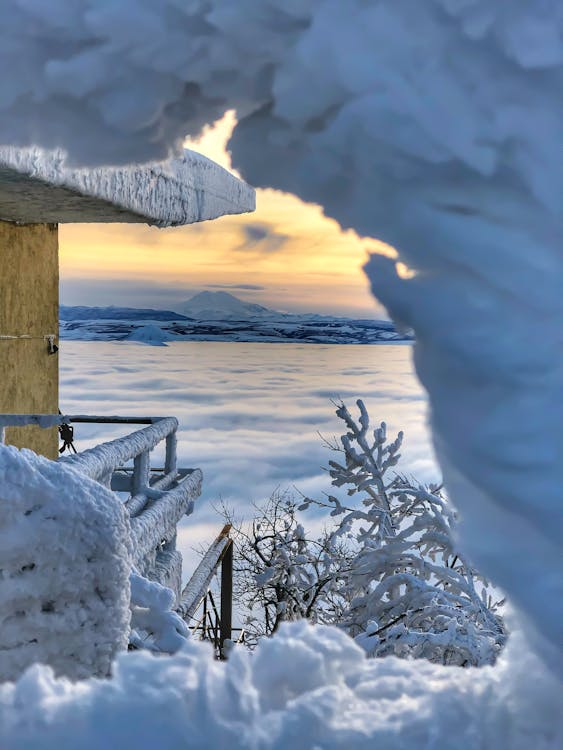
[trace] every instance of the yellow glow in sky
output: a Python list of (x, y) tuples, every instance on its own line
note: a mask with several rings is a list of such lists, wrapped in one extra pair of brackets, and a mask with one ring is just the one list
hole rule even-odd
[[(352, 231), (343, 232), (336, 222), (323, 216), (320, 207), (304, 203), (295, 197), (272, 190), (257, 190), (257, 212), (239, 216), (227, 216), (213, 221), (163, 230), (135, 224), (64, 225), (60, 227), (62, 298), (63, 304), (116, 305), (171, 307), (202, 289), (226, 288), (238, 297), (278, 309), (299, 312), (314, 311), (363, 317), (377, 317), (384, 314), (369, 292), (366, 278), (361, 270), (368, 250), (382, 251), (381, 245), (371, 240), (362, 240)], [(234, 113), (228, 113), (223, 119), (204, 132), (201, 138), (185, 144), (231, 170), (226, 144), (235, 123)], [(113, 297), (119, 289), (119, 299)]]

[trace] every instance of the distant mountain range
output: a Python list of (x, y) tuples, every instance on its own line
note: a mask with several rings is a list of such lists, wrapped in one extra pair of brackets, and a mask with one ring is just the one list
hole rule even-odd
[(182, 320), (189, 320), (186, 316), (173, 311), (150, 309), (141, 309), (125, 307), (114, 307), (116, 306), (105, 307), (65, 306), (61, 305), (59, 309), (59, 317), (61, 321), (121, 320), (128, 320), (132, 321), (139, 320), (169, 321)]
[(288, 342), (338, 344), (367, 344), (401, 342), (409, 342), (413, 337), (407, 333), (399, 332), (390, 321), (365, 319), (361, 320), (315, 314), (294, 314), (275, 311), (260, 305), (246, 302), (224, 291), (200, 293), (178, 306), (183, 313), (167, 310), (143, 309), (120, 307), (78, 307), (60, 306), (60, 334), (63, 339), (88, 340), (128, 340), (161, 345), (171, 341), (188, 340), (258, 342)]

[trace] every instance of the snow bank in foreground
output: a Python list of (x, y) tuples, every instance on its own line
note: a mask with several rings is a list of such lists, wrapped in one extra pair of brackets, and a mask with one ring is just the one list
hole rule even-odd
[[(115, 494), (64, 465), (55, 463), (28, 451), (0, 445), (0, 680), (15, 679), (29, 665), (39, 660), (52, 666), (56, 672), (77, 679), (93, 675), (107, 675), (116, 652), (126, 647), (129, 627), (129, 583), (130, 561), (128, 516)], [(0, 743), (3, 748), (13, 745)]]
[(16, 750), (98, 750), (109, 748), (217, 750), (221, 748), (257, 750), (352, 750), (430, 750), (555, 750), (563, 745), (563, 729), (556, 685), (537, 659), (527, 652), (519, 636), (513, 636), (497, 667), (462, 670), (391, 658), (367, 660), (352, 640), (338, 630), (299, 622), (282, 626), (276, 638), (262, 642), (254, 655), (237, 648), (227, 663), (215, 662), (207, 646), (191, 640), (176, 657), (154, 657), (145, 653), (124, 654), (117, 659), (112, 681), (92, 680), (77, 684), (55, 679), (48, 668), (33, 666), (17, 684), (0, 687), (0, 747)]

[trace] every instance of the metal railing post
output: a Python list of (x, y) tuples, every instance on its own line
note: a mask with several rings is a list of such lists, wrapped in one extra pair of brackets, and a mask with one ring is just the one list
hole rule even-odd
[(202, 636), (202, 640), (206, 640), (207, 630), (208, 611), (207, 608), (207, 598), (208, 600), (207, 593), (203, 601), (203, 615)]
[(233, 543), (230, 539), (221, 560), (221, 596), (219, 654), (222, 659), (226, 658), (224, 651), (224, 645), (226, 640), (231, 640), (232, 636), (232, 608), (233, 586)]
[(177, 434), (175, 430), (166, 437), (166, 448), (164, 474), (176, 473), (177, 469)]
[(132, 487), (132, 495), (134, 496), (142, 493), (149, 486), (150, 480), (150, 454), (148, 450), (145, 450), (134, 458), (134, 463)]

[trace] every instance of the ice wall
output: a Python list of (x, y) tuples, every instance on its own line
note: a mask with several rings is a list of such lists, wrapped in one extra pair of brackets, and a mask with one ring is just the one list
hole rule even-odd
[(107, 676), (116, 653), (127, 647), (130, 615), (129, 600), (129, 575), (131, 570), (128, 515), (114, 493), (66, 466), (55, 463), (28, 451), (0, 445), (0, 681), (15, 679), (30, 665), (38, 661), (50, 665), (57, 674), (77, 679), (93, 675)]

